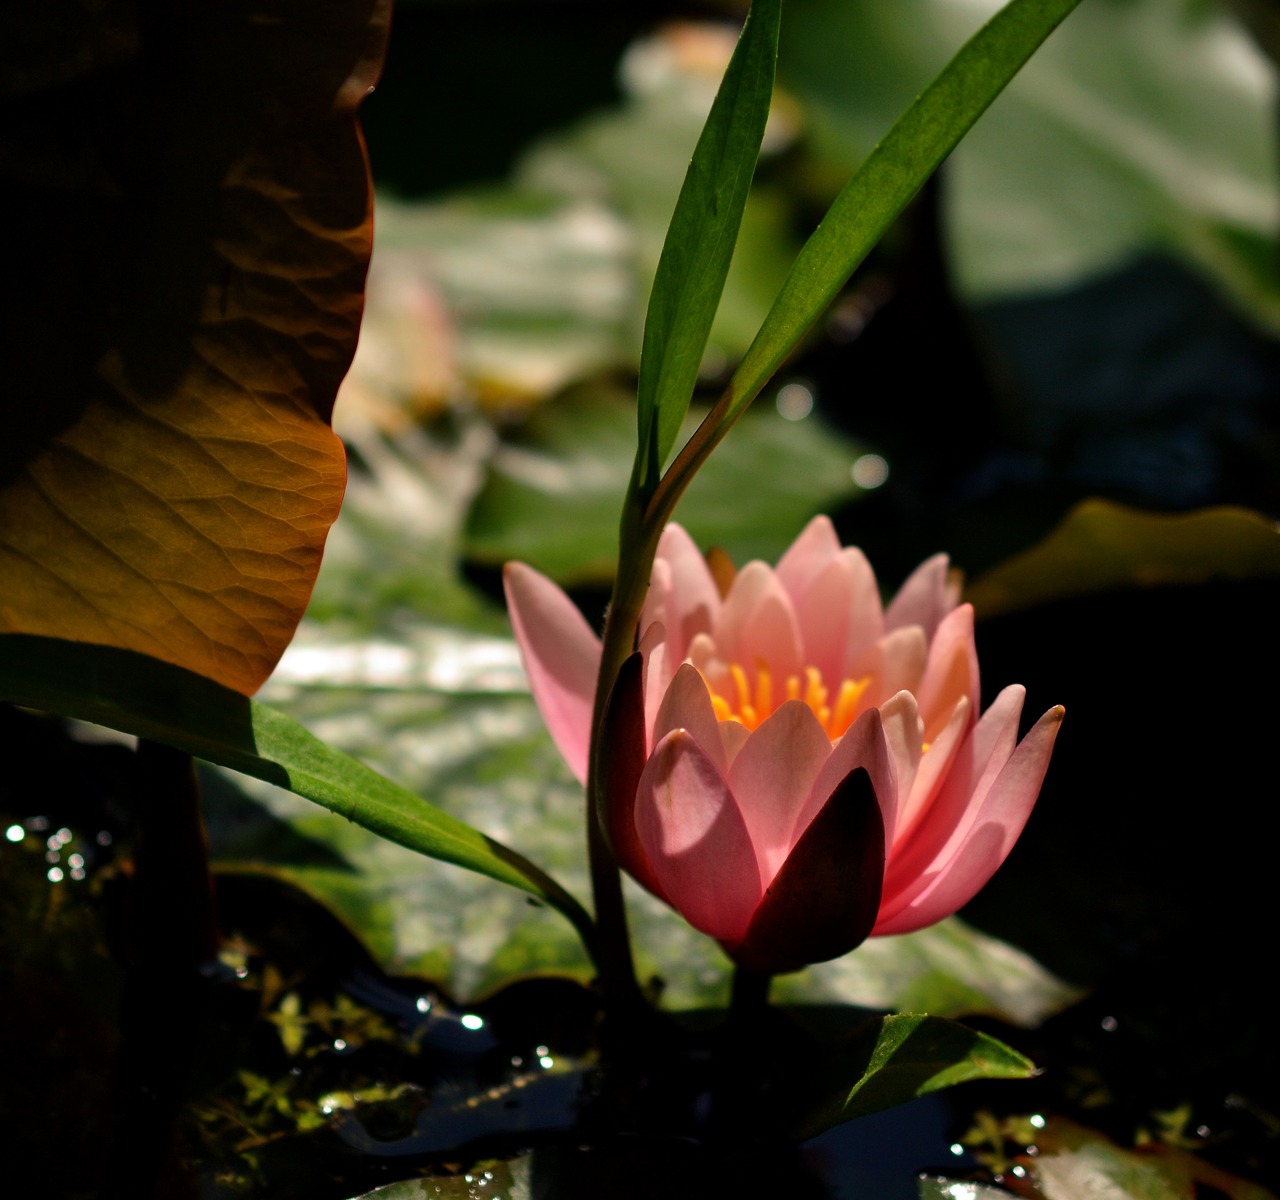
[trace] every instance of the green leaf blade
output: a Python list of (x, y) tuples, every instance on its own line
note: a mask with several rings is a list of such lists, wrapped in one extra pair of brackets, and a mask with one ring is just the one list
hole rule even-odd
[(653, 285), (646, 318), (638, 384), (639, 445), (635, 475), (642, 485), (652, 488), (684, 420), (731, 261), (770, 106), (776, 62), (781, 0), (755, 0), (693, 155), (675, 207)]
[(528, 892), (563, 912), (591, 947), (591, 922), (579, 904), (547, 875), (521, 856), (351, 757), (323, 743), (283, 713), (196, 674), (131, 651), (26, 635), (0, 635), (0, 699), (99, 724), (170, 745), (194, 756), (292, 791), (386, 838), (432, 858), (455, 864)]
[(851, 179), (801, 251), (768, 316), (729, 383), (726, 428), (754, 398), (924, 183), (1046, 38), (1078, 4), (1080, 0), (1012, 0), (967, 42), (941, 73), (899, 119)]
[(1035, 1075), (1036, 1068), (1030, 1060), (998, 1040), (951, 1021), (922, 1014), (902, 1013), (886, 1015), (869, 1022), (861, 1034), (826, 1057), (816, 1076), (811, 1070), (797, 1084), (794, 1095), (779, 1094), (779, 1111), (803, 1114), (790, 1122), (797, 1137), (805, 1140), (848, 1120), (902, 1104), (950, 1086), (979, 1079), (1024, 1079)]

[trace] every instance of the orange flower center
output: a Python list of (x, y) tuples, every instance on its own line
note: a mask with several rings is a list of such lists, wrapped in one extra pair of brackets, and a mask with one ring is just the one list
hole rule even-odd
[(729, 663), (729, 694), (723, 694), (708, 680), (708, 686), (715, 715), (720, 721), (736, 721), (752, 731), (786, 701), (801, 700), (812, 710), (829, 738), (834, 741), (845, 733), (860, 713), (860, 700), (870, 684), (870, 675), (857, 680), (846, 679), (841, 682), (833, 697), (818, 668), (809, 665), (802, 673), (787, 675), (780, 688), (776, 687), (772, 672), (762, 661), (756, 665), (754, 687), (742, 665)]

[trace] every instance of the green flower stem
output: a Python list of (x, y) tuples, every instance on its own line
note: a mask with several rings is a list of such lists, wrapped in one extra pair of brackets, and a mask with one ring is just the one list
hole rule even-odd
[(594, 701), (587, 785), (588, 808), (587, 831), (588, 856), (596, 918), (596, 962), (607, 1007), (618, 1013), (637, 1010), (644, 1002), (635, 975), (619, 868), (605, 836), (605, 815), (609, 799), (604, 790), (605, 771), (603, 757), (607, 750), (601, 738), (604, 710), (622, 666), (634, 650), (636, 634), (662, 526), (653, 527), (635, 519), (640, 510), (634, 481), (623, 507), (619, 565), (602, 637), (601, 664)]
[(732, 980), (728, 1025), (731, 1037), (745, 1034), (760, 1023), (768, 1006), (768, 995), (774, 976), (740, 967), (735, 965)]

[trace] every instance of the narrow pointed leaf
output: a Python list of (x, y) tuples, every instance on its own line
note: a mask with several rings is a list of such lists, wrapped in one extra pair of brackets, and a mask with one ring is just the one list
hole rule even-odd
[(1010, 0), (957, 54), (935, 80), (905, 112), (846, 185), (800, 253), (775, 302), (712, 415), (713, 427), (690, 444), (688, 461), (676, 463), (660, 507), (669, 510), (698, 467), (838, 293), (844, 283), (945, 158), (1050, 33), (1076, 6), (1080, 0)]
[(670, 223), (650, 297), (645, 326), (638, 383), (639, 445), (636, 478), (644, 486), (655, 484), (663, 462), (673, 446), (686, 413), (731, 260), (768, 115), (774, 80), (781, 0), (755, 0), (696, 147)]
[[(12, 103), (0, 135), (0, 181), (15, 204), (10, 270), (23, 295), (0, 335), (8, 383), (0, 408), (0, 632), (30, 633), (133, 649), (188, 668), (248, 694), (261, 684), (287, 644), (306, 604), (345, 484), (344, 449), (328, 424), (335, 394), (355, 349), (372, 234), (372, 190), (355, 111), (379, 75), (390, 0), (202, 0), (178, 6), (118, 6), (92, 14), (69, 0), (50, 0), (49, 36), (35, 48), (16, 81), (0, 62)], [(30, 14), (10, 5), (17, 27), (0, 15), (0, 44), (23, 46)]]
[(25, 635), (4, 635), (0, 637), (0, 699), (92, 722), (173, 746), (195, 756), (293, 791), (392, 841), (436, 859), (461, 866), (533, 894), (562, 912), (587, 939), (591, 923), (577, 902), (545, 874), (521, 856), (318, 739), (282, 713), (191, 672), (130, 651)]
[(978, 1079), (1024, 1079), (1036, 1074), (1034, 1063), (998, 1040), (946, 1019), (903, 1012), (868, 1021), (862, 1033), (842, 1048), (834, 1048), (816, 1068), (796, 1077), (793, 1088), (780, 1089), (776, 1097), (779, 1112), (799, 1140), (812, 1137), (843, 1122), (907, 1102), (943, 1088)]

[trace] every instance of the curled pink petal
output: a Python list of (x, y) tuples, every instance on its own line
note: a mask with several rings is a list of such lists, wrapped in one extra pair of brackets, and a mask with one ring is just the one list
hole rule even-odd
[(715, 716), (706, 683), (698, 671), (689, 664), (683, 664), (662, 699), (654, 723), (651, 738), (654, 745), (671, 732), (682, 728), (688, 731), (723, 776), (728, 772), (728, 764), (723, 747), (719, 724)]
[(511, 620), (535, 702), (561, 754), (580, 782), (586, 781), (592, 711), (601, 651), (600, 642), (572, 601), (548, 578), (521, 563), (508, 563), (503, 571), (504, 585)]
[(874, 934), (906, 933), (934, 923), (953, 913), (973, 898), (1003, 863), (1026, 824), (1041, 787), (1063, 715), (1060, 705), (1046, 713), (1031, 729), (998, 774), (964, 836), (946, 850), (945, 858), (919, 877), (917, 886), (891, 915), (882, 909)]
[(763, 894), (754, 847), (733, 795), (715, 767), (686, 730), (675, 730), (658, 742), (642, 774), (636, 797), (635, 816), (637, 833), (654, 874), (668, 900), (696, 928), (722, 941), (740, 941)]

